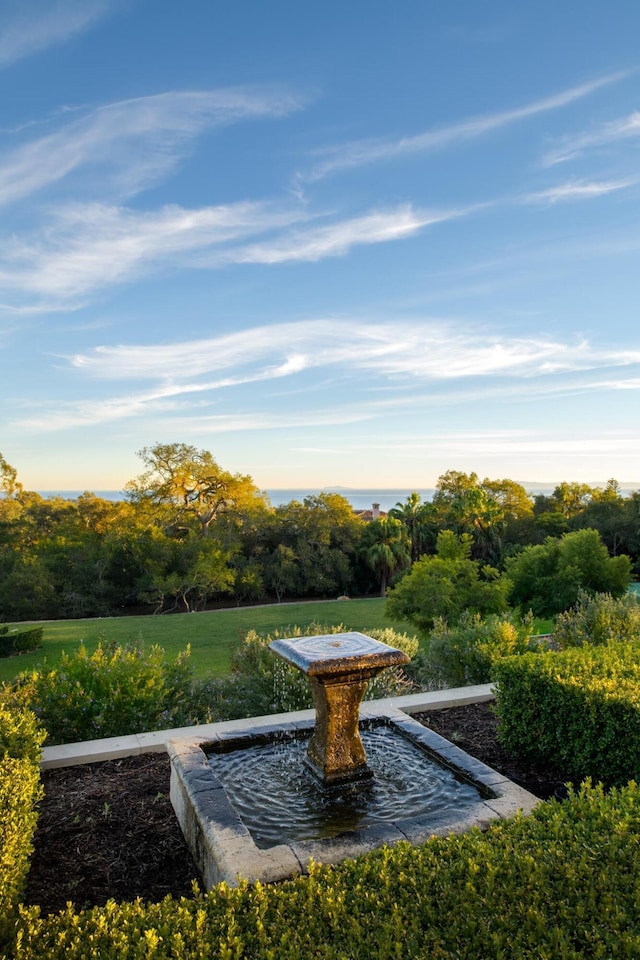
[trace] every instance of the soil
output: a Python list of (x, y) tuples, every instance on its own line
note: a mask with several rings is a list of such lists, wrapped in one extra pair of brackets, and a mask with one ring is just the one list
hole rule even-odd
[[(59, 911), (71, 900), (77, 909), (105, 903), (108, 899), (158, 901), (168, 894), (175, 897), (191, 896), (198, 873), (187, 848), (169, 799), (170, 764), (165, 754), (150, 754), (118, 760), (50, 770), (43, 773), (45, 796), (40, 805), (40, 814), (25, 899), (28, 904), (40, 904), (43, 913)], [(496, 739), (496, 719), (490, 702), (429, 712), (416, 718), (473, 755), (543, 799), (564, 796), (566, 776), (556, 769), (524, 763), (507, 755)]]

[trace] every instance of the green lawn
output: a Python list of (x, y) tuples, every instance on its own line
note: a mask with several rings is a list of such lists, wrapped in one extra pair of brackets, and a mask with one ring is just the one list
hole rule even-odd
[(313, 622), (328, 624), (344, 624), (346, 629), (366, 632), (370, 629), (392, 627), (402, 632), (413, 633), (407, 626), (384, 619), (384, 598), (341, 601), (336, 600), (226, 609), (202, 613), (172, 615), (45, 621), (43, 648), (32, 653), (0, 660), (0, 681), (12, 679), (18, 672), (39, 666), (46, 657), (47, 664), (54, 665), (63, 651), (71, 654), (82, 642), (92, 652), (101, 637), (122, 644), (141, 638), (147, 644), (160, 644), (171, 660), (190, 643), (192, 662), (196, 675), (202, 678), (223, 674), (229, 670), (232, 652), (242, 634), (252, 628), (260, 632), (267, 632), (293, 625), (305, 626)]

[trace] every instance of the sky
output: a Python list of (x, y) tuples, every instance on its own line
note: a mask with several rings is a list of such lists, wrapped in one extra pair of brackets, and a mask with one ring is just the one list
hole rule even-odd
[(448, 469), (523, 481), (640, 484), (640, 47), (640, 6), (633, 0), (536, 3), (344, 0), (233, 0), (0, 0), (0, 451), (27, 489), (117, 490), (145, 469), (137, 452), (156, 443), (182, 442), (210, 451), (224, 469), (251, 475), (260, 488), (384, 487), (428, 488)]

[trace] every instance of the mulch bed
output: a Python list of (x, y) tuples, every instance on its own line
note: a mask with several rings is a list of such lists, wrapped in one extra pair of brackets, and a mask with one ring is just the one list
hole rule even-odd
[[(175, 897), (192, 896), (192, 882), (199, 878), (169, 800), (170, 762), (165, 754), (150, 754), (125, 759), (50, 770), (43, 773), (45, 796), (40, 806), (40, 815), (25, 900), (29, 904), (40, 904), (43, 913), (56, 912), (72, 900), (77, 908), (103, 904), (109, 899), (132, 900), (138, 897), (155, 902), (170, 894)], [(483, 703), (424, 713), (417, 718), (470, 753), (543, 799), (564, 795), (564, 782), (569, 779), (556, 769), (523, 763), (508, 757), (496, 739), (496, 721), (491, 704)]]

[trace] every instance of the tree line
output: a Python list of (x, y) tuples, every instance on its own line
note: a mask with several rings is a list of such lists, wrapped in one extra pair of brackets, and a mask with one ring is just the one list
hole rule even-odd
[[(637, 571), (640, 554), (640, 490), (625, 497), (614, 479), (601, 489), (578, 483), (560, 483), (551, 494), (532, 497), (514, 480), (480, 480), (476, 474), (448, 471), (440, 477), (432, 501), (424, 502), (415, 492), (377, 521), (364, 522), (343, 496), (329, 492), (274, 507), (249, 476), (222, 470), (210, 452), (183, 443), (157, 444), (139, 451), (144, 471), (126, 485), (124, 499), (113, 503), (87, 491), (75, 500), (41, 496), (22, 487), (16, 470), (0, 454), (0, 620), (12, 621), (148, 612), (195, 611), (217, 603), (246, 603), (382, 593), (420, 572), (423, 561), (440, 559), (441, 564), (472, 563), (476, 594), (492, 593), (487, 584), (499, 584), (504, 598), (514, 591), (513, 578), (521, 567), (522, 582), (544, 580), (546, 593), (558, 580), (558, 564), (564, 563), (565, 581), (586, 550), (592, 568), (605, 559), (619, 558), (609, 578), (614, 587)], [(526, 604), (526, 587), (511, 601)], [(581, 539), (576, 548), (575, 533), (594, 531)], [(565, 604), (567, 590), (554, 604)]]

